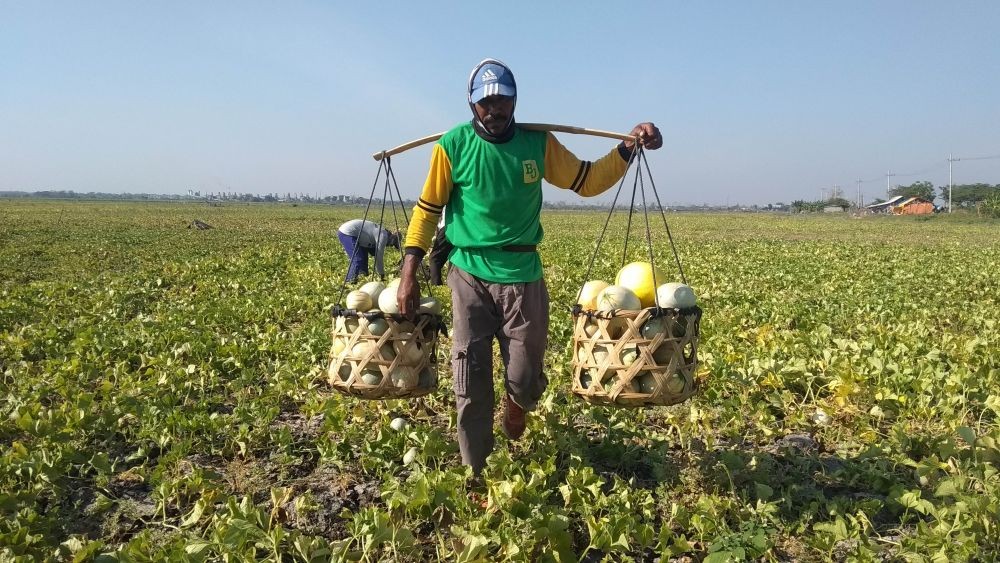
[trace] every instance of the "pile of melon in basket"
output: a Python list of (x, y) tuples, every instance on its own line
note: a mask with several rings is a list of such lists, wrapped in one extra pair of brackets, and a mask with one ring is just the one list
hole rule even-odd
[(592, 403), (636, 407), (651, 405), (670, 405), (682, 402), (694, 394), (697, 388), (696, 373), (701, 311), (697, 306), (693, 290), (685, 284), (673, 282), (657, 284), (665, 278), (647, 262), (635, 262), (622, 267), (612, 285), (600, 280), (587, 281), (580, 293), (578, 307), (574, 308), (573, 355), (571, 362), (573, 374), (572, 389), (575, 394)]
[(437, 354), (438, 334), (443, 326), (440, 303), (433, 297), (422, 297), (419, 310), (414, 320), (409, 320), (399, 315), (395, 292), (399, 280), (395, 279), (385, 285), (380, 282), (371, 282), (348, 294), (342, 306), (332, 310), (333, 320), (332, 343), (326, 381), (335, 389), (350, 395), (368, 399), (380, 399), (418, 397), (431, 392), (437, 385)]

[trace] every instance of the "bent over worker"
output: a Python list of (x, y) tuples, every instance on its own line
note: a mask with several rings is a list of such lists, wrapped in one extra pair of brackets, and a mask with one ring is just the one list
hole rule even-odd
[(360, 219), (355, 219), (343, 223), (338, 229), (338, 237), (350, 261), (346, 282), (352, 282), (361, 274), (369, 274), (369, 255), (375, 255), (375, 269), (379, 276), (384, 277), (384, 255), (387, 245), (399, 249), (399, 240), (398, 235), (389, 231), (372, 221)]
[[(493, 421), (495, 404), (492, 355), (493, 340), (498, 340), (504, 368), (505, 406), (501, 427), (508, 439), (519, 440), (526, 427), (526, 412), (534, 410), (548, 382), (543, 370), (549, 318), (549, 299), (537, 246), (544, 239), (539, 217), (542, 205), (542, 180), (585, 197), (598, 195), (614, 185), (625, 172), (635, 146), (633, 141), (624, 141), (597, 161), (581, 161), (550, 133), (524, 130), (515, 124), (516, 84), (511, 70), (499, 60), (487, 59), (475, 66), (468, 80), (467, 96), (473, 119), (446, 132), (432, 149), (429, 172), (413, 214), (404, 249), (405, 255), (397, 297), (401, 313), (410, 317), (418, 310), (419, 290), (415, 272), (431, 243), (438, 219), (445, 207), (445, 232), (453, 246), (448, 277), (453, 307), (452, 365), (457, 408), (458, 438), (462, 459), (478, 477), (494, 447)], [(657, 149), (663, 144), (659, 130), (651, 123), (640, 123), (630, 133), (647, 149)]]

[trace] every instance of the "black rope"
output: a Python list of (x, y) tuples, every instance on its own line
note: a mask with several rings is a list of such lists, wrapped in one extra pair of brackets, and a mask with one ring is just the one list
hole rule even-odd
[[(387, 190), (389, 187), (389, 181), (391, 178), (391, 189), (388, 195), (390, 201), (398, 201), (400, 211), (404, 220), (403, 226), (408, 230), (410, 221), (405, 208), (404, 201), (399, 190), (398, 183), (396, 179), (390, 162), (388, 166), (387, 179)], [(395, 215), (395, 206), (393, 202), (390, 206), (395, 221), (396, 231), (400, 238), (398, 241), (400, 261), (400, 267), (405, 256), (402, 237), (403, 232)], [(421, 277), (429, 289), (432, 284), (430, 282), (430, 273), (426, 263), (422, 263), (419, 269), (418, 282)]]
[[(588, 265), (587, 273), (584, 279), (584, 284), (590, 278), (595, 260), (606, 232), (612, 215), (615, 209), (616, 204), (629, 170), (635, 158), (635, 150), (630, 156), (626, 170), (620, 181), (606, 220)], [(582, 295), (583, 285), (581, 286), (576, 299), (576, 304), (578, 304)]]
[(391, 175), (394, 188), (395, 188), (396, 195), (400, 203), (400, 207), (403, 215), (404, 223), (407, 227), (409, 224), (409, 219), (406, 213), (405, 207), (403, 204), (403, 200), (400, 194), (397, 181), (396, 181), (393, 170), (390, 165), (389, 172), (390, 176)]
[[(388, 168), (388, 159), (383, 159), (377, 172), (365, 210), (362, 221), (361, 230), (363, 231), (372, 202), (374, 198), (375, 190), (379, 182), (383, 168)], [(354, 262), (360, 246), (356, 241), (353, 252), (349, 261), (343, 284), (341, 286), (337, 301), (338, 305), (342, 301), (351, 271), (351, 266)], [(359, 234), (358, 240), (361, 240)]]
[(655, 186), (655, 182), (649, 169), (648, 160), (643, 154), (642, 163), (644, 164), (651, 183), (652, 190), (656, 198), (657, 204), (659, 208), (663, 222), (671, 247), (679, 273), (683, 283), (687, 285), (687, 281), (683, 269), (679, 255), (666, 219), (665, 213), (657, 191)]
[[(651, 274), (653, 281), (653, 292), (654, 306), (656, 309), (656, 316), (661, 315), (661, 310), (657, 293), (659, 285), (656, 274), (653, 246), (646, 201), (644, 183), (640, 174), (639, 183), (643, 209), (643, 216), (645, 224), (646, 238), (649, 255), (649, 262), (651, 269)], [(640, 162), (645, 161), (645, 156), (644, 151), (641, 146), (638, 149)], [(637, 166), (637, 171), (641, 168)]]
[[(620, 269), (626, 265), (628, 244), (631, 233), (631, 226), (632, 218), (635, 206), (635, 201), (636, 189), (641, 171), (640, 167), (636, 165), (635, 176), (634, 174), (632, 197), (630, 204), (622, 256), (622, 261)], [(638, 158), (638, 144), (635, 144), (636, 150), (634, 153), (632, 158)]]
[[(391, 196), (389, 189), (389, 185), (390, 179), (388, 174), (386, 174), (380, 213), (379, 222), (379, 228), (384, 230), (385, 210), (387, 196)], [(385, 263), (385, 247), (383, 247), (383, 257), (382, 255), (383, 271), (379, 275), (379, 281), (385, 281), (384, 269)], [(377, 262), (378, 240), (383, 235), (380, 232), (376, 240), (376, 264)], [(386, 235), (386, 245), (388, 245), (388, 235)]]

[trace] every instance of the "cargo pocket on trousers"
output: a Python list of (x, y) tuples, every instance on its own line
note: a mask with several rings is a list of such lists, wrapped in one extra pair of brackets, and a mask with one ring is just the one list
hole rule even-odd
[(453, 386), (456, 396), (464, 397), (468, 397), (469, 371), (469, 359), (467, 350), (459, 350), (454, 353), (452, 361), (453, 377)]

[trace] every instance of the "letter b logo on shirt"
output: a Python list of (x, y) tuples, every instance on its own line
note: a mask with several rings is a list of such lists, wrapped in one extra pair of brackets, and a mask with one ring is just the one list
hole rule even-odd
[(526, 160), (522, 162), (524, 180), (524, 184), (533, 183), (539, 180), (539, 171), (535, 160)]

